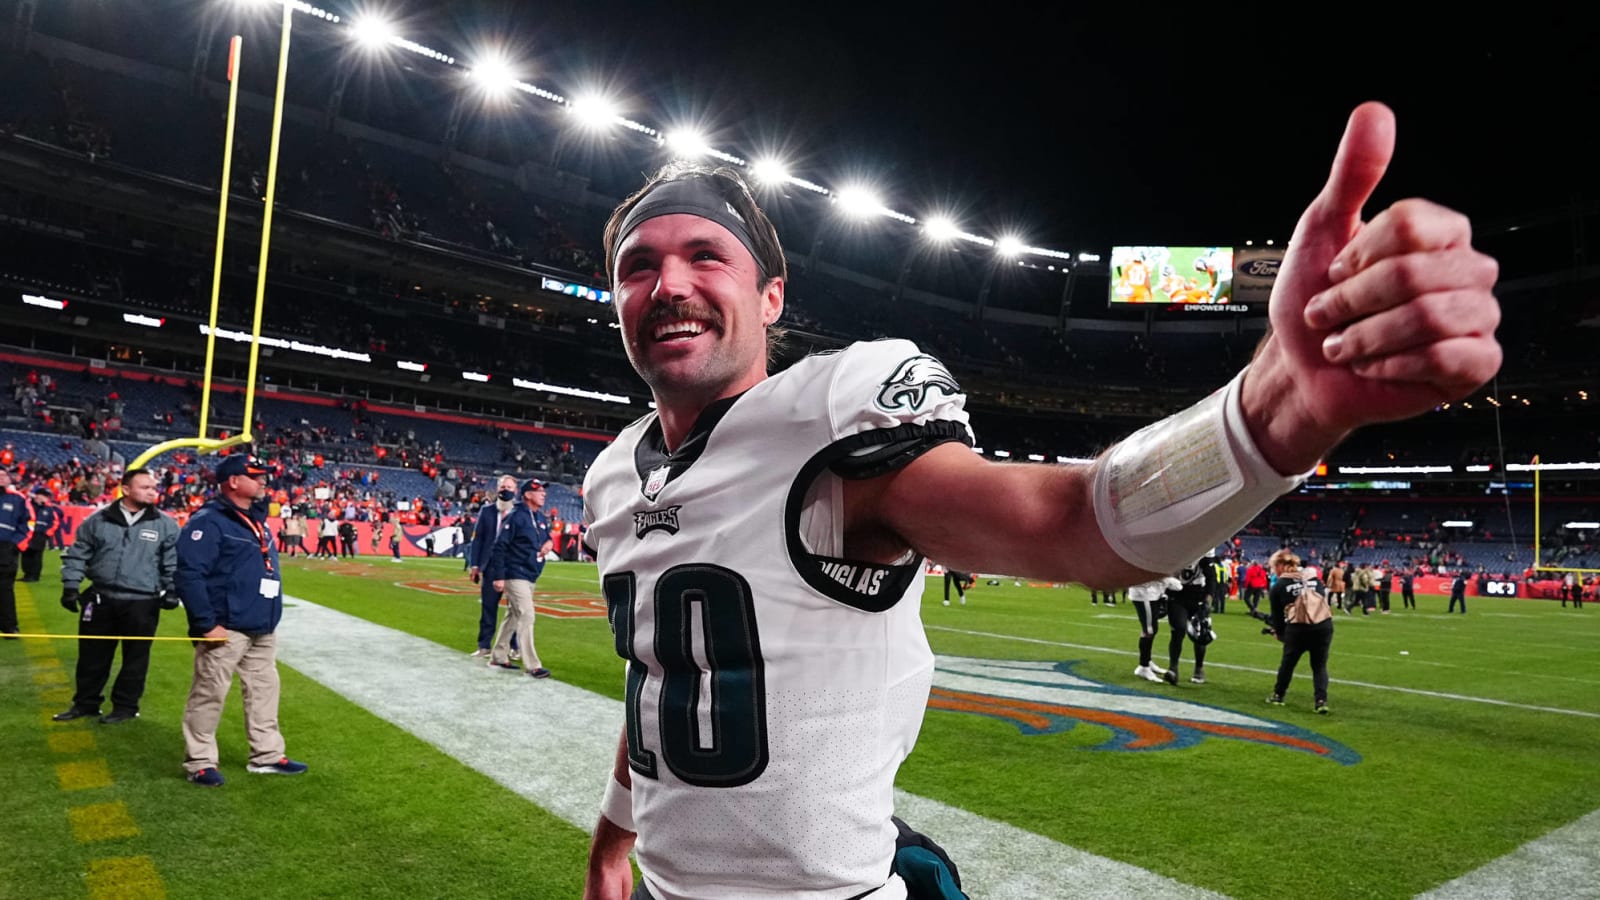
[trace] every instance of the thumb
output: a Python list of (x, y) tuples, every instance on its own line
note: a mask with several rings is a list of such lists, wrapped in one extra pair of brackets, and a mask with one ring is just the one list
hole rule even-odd
[(1396, 129), (1394, 113), (1385, 105), (1375, 101), (1361, 104), (1352, 112), (1332, 165), (1328, 180), (1312, 205), (1307, 218), (1325, 226), (1346, 226), (1353, 232), (1360, 221), (1361, 211), (1385, 173), (1393, 155)]

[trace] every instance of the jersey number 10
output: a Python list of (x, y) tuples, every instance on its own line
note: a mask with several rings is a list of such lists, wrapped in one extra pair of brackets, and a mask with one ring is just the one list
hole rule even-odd
[[(753, 600), (748, 582), (736, 572), (713, 564), (686, 564), (670, 568), (657, 579), (653, 598), (654, 650), (660, 670), (658, 753), (669, 770), (681, 781), (701, 787), (736, 787), (754, 781), (765, 769), (768, 759), (763, 671)], [(634, 650), (636, 579), (631, 571), (605, 576), (603, 588), (618, 655), (628, 661), (625, 704), (627, 748), (631, 770), (644, 777), (657, 779), (657, 752), (645, 748), (641, 704), (647, 671)]]

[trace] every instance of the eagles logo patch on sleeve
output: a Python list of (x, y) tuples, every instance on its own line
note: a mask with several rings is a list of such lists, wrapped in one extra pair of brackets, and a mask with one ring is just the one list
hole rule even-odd
[(905, 411), (916, 412), (931, 404), (931, 392), (936, 391), (946, 396), (957, 396), (961, 391), (955, 379), (940, 361), (929, 355), (917, 355), (902, 361), (888, 379), (884, 381), (874, 401), (879, 408), (887, 412)]

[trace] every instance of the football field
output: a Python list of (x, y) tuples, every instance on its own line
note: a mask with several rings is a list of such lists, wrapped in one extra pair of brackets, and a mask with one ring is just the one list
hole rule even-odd
[[(1600, 606), (1576, 611), (1545, 601), (1472, 598), (1470, 614), (1447, 616), (1443, 597), (1420, 596), (1420, 611), (1338, 618), (1331, 659), (1331, 716), (1313, 715), (1307, 662), (1283, 707), (1265, 706), (1280, 648), (1232, 599), (1207, 657), (1207, 684), (1190, 684), (1189, 646), (1178, 687), (1135, 680), (1137, 625), (1129, 606), (1092, 606), (1081, 588), (978, 583), (965, 605), (941, 606), (940, 580), (931, 578), (922, 613), (939, 666), (919, 745), (899, 773), (901, 815), (952, 851), (972, 897), (1600, 897)], [(281, 716), (290, 755), (312, 767), (303, 778), (248, 775), (240, 698), (235, 688), (219, 731), (225, 788), (208, 791), (183, 781), (180, 721), (193, 653), (185, 640), (156, 643), (141, 720), (118, 726), (48, 721), (71, 703), (74, 640), (0, 642), (0, 813), (8, 838), (0, 862), (0, 897), (363, 897), (367, 896), (569, 898), (580, 894), (588, 837), (621, 724), (622, 677), (591, 564), (552, 563), (539, 585), (538, 650), (555, 678), (536, 682), (472, 660), (478, 601), (457, 560), (286, 561), (286, 611), (280, 632)], [(51, 556), (44, 581), (16, 588), (24, 633), (71, 634), (75, 619), (57, 604), (59, 566)], [(183, 614), (165, 614), (161, 635), (182, 637)], [(1165, 665), (1165, 626), (1155, 656)]]

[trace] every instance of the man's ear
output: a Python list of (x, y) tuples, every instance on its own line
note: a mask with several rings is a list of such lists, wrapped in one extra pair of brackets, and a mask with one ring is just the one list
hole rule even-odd
[(784, 307), (785, 283), (783, 279), (774, 277), (768, 281), (762, 292), (763, 298), (762, 322), (764, 326), (770, 326), (780, 318)]

